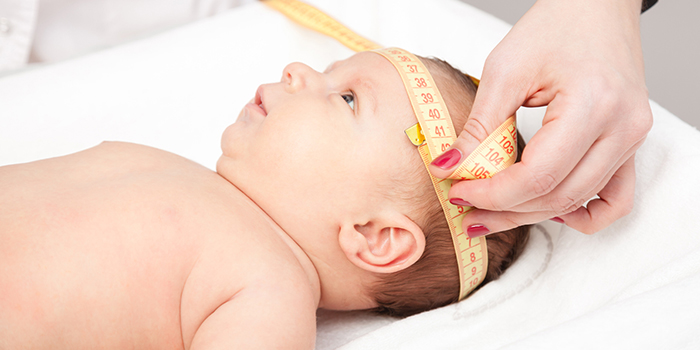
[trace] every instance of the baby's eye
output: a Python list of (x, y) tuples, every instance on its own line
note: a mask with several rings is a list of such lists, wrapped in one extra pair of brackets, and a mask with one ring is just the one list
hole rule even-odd
[(354, 110), (355, 106), (354, 105), (354, 94), (352, 93), (347, 93), (340, 96), (347, 102), (350, 107), (350, 108)]

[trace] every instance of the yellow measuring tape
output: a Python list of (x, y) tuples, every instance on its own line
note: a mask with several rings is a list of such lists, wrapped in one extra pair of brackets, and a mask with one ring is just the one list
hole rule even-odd
[[(404, 84), (418, 123), (405, 131), (413, 144), (417, 146), (421, 157), (426, 167), (437, 157), (448, 149), (457, 138), (448, 109), (431, 75), (421, 61), (410, 52), (396, 48), (382, 48), (377, 44), (357, 34), (316, 8), (297, 0), (261, 0), (267, 5), (279, 11), (297, 23), (332, 37), (354, 51), (372, 50), (386, 58), (394, 65), (401, 77)], [(460, 279), (459, 301), (465, 297), (485, 279), (488, 263), (488, 257), (485, 237), (470, 238), (463, 232), (462, 223), (464, 215), (474, 208), (457, 206), (449, 202), (448, 193), (454, 179), (464, 180), (488, 178), (514, 163), (516, 156), (516, 130), (514, 116), (510, 118), (480, 144), (447, 179), (438, 179), (429, 174), (437, 195), (442, 207), (451, 232), (458, 263)], [(472, 79), (478, 84), (478, 80)]]

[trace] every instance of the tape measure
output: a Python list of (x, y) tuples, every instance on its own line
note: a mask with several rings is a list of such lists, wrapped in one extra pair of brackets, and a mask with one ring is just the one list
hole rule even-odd
[(312, 6), (297, 0), (260, 0), (265, 4), (277, 10), (292, 20), (306, 27), (331, 37), (335, 39), (347, 47), (356, 52), (378, 49), (383, 47), (357, 34), (326, 14)]
[[(396, 48), (382, 48), (377, 44), (357, 34), (316, 8), (297, 0), (261, 0), (267, 5), (279, 11), (297, 23), (332, 37), (354, 51), (373, 50), (389, 60), (397, 70), (404, 84), (418, 123), (405, 131), (411, 142), (418, 147), (419, 153), (426, 167), (437, 157), (449, 149), (457, 137), (448, 109), (432, 77), (419, 58), (408, 51)], [(482, 282), (486, 275), (488, 259), (485, 237), (469, 238), (462, 228), (463, 216), (474, 208), (453, 205), (449, 202), (448, 193), (454, 179), (463, 180), (488, 178), (514, 163), (517, 153), (515, 118), (510, 117), (469, 155), (455, 171), (446, 179), (437, 179), (428, 172), (432, 183), (442, 207), (451, 232), (459, 268), (460, 282), (459, 301), (465, 297)], [(478, 80), (472, 79), (478, 84)]]
[[(474, 207), (455, 206), (449, 202), (448, 194), (454, 179), (470, 179), (487, 178), (515, 162), (515, 119), (511, 117), (478, 146), (447, 179), (437, 179), (429, 172), (432, 183), (442, 207), (451, 232), (460, 273), (460, 301), (482, 282), (486, 275), (488, 259), (485, 237), (469, 238), (462, 228), (463, 217)], [(426, 167), (438, 156), (448, 150), (457, 137), (447, 106), (432, 77), (419, 58), (407, 51), (396, 48), (387, 48), (374, 51), (385, 57), (395, 66), (401, 77), (413, 109), (419, 123), (406, 130), (406, 134), (414, 145), (418, 146), (419, 153)]]

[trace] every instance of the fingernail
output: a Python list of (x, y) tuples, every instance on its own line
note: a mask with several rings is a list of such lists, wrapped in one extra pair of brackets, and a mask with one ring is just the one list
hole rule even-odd
[(467, 234), (470, 238), (474, 238), (483, 236), (489, 233), (490, 233), (490, 231), (486, 226), (479, 224), (474, 224), (476, 225), (472, 225), (467, 228)]
[(565, 223), (564, 220), (558, 217), (554, 217), (549, 220), (562, 224)]
[(460, 150), (456, 148), (452, 148), (436, 158), (432, 162), (432, 164), (437, 166), (442, 169), (448, 169), (459, 163), (462, 157), (462, 154)]
[(457, 206), (466, 206), (473, 207), (473, 205), (467, 201), (464, 200), (459, 198), (453, 198), (449, 200), (450, 203)]

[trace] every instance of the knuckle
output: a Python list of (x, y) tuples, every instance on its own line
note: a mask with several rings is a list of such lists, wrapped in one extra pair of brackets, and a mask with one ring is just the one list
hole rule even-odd
[(485, 125), (481, 122), (480, 117), (476, 116), (468, 119), (464, 125), (463, 129), (467, 134), (480, 141), (485, 140), (488, 135), (488, 130)]
[(516, 218), (509, 215), (506, 215), (503, 220), (503, 222), (509, 227), (501, 231), (504, 231), (511, 228), (517, 227), (523, 225), (523, 223), (519, 222)]
[(484, 63), (483, 73), (482, 77), (500, 78), (509, 76), (508, 72), (509, 72), (511, 65), (508, 63), (513, 61), (510, 57), (510, 53), (506, 51), (503, 51), (501, 47), (498, 46), (492, 50), (487, 57)]
[(483, 208), (481, 209), (486, 209), (494, 211), (505, 211), (509, 207), (506, 205), (507, 201), (507, 197), (505, 198), (496, 194), (500, 193), (492, 186), (494, 182), (488, 182), (488, 187), (485, 192), (493, 195), (484, 196), (483, 201), (484, 199)]
[(487, 202), (488, 208), (491, 208), (491, 210), (498, 211), (504, 211), (509, 208), (504, 204), (504, 202), (503, 201), (498, 199), (494, 196), (487, 196), (486, 200)]
[[(619, 108), (620, 95), (613, 93), (608, 94), (604, 94), (600, 95), (597, 104), (597, 108), (602, 111), (601, 116), (606, 117), (610, 115), (616, 115)], [(611, 91), (611, 86), (608, 84), (602, 83), (604, 84), (598, 84), (600, 89), (606, 89), (597, 91)]]
[(653, 116), (649, 107), (646, 106), (645, 110), (636, 117), (634, 123), (636, 134), (635, 136), (639, 139), (643, 139), (650, 132), (653, 125)]
[(636, 140), (643, 139), (653, 126), (653, 116), (648, 98), (648, 92), (645, 86), (631, 86), (615, 80), (606, 82), (607, 86), (600, 87), (612, 90), (600, 90), (603, 91), (613, 91), (612, 93), (604, 94), (601, 96), (597, 107), (601, 113), (612, 120), (624, 121), (625, 129), (627, 129), (630, 136)]
[(561, 196), (555, 197), (551, 204), (551, 210), (555, 212), (558, 215), (564, 215), (572, 212), (581, 207), (585, 203), (585, 199), (580, 198), (578, 199), (574, 197), (565, 195)]
[(567, 213), (567, 209), (574, 205), (575, 201), (574, 199), (567, 196), (561, 197), (556, 197), (550, 202), (551, 208), (549, 208), (558, 215), (562, 215)]
[(629, 135), (632, 138), (636, 141), (643, 139), (650, 132), (654, 122), (650, 104), (646, 93), (637, 94), (637, 98), (630, 99), (622, 112), (626, 115), (624, 122)]
[(582, 96), (587, 96), (591, 101), (595, 101), (594, 107), (600, 111), (607, 112), (609, 113), (615, 110), (618, 106), (621, 100), (620, 92), (623, 88), (620, 83), (606, 74), (589, 74), (584, 81), (579, 87), (578, 93)]
[(628, 82), (623, 79), (612, 74), (591, 74), (586, 78), (585, 83), (581, 85), (578, 93), (582, 96), (587, 96), (589, 101), (593, 104), (590, 105), (591, 111), (590, 115), (599, 123), (609, 123), (621, 120), (620, 115), (628, 115), (637, 108), (635, 105), (639, 95), (634, 92), (635, 89), (630, 87)]
[(534, 173), (532, 176), (531, 186), (532, 190), (537, 196), (541, 196), (550, 192), (556, 187), (558, 183), (555, 177), (551, 174), (547, 172), (541, 173)]

